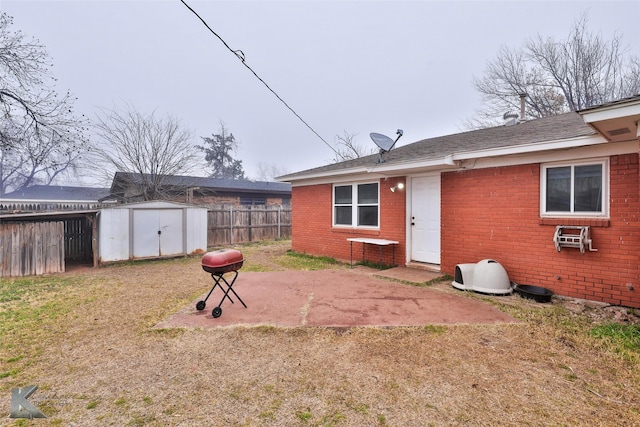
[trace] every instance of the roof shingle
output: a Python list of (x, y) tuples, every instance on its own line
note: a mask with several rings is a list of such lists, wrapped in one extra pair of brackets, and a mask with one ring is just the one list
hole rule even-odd
[(56, 200), (77, 201), (97, 201), (110, 195), (110, 188), (81, 187), (75, 186), (34, 185), (26, 188), (5, 194), (2, 199), (27, 200), (48, 200), (52, 201)]
[[(469, 152), (531, 144), (539, 142), (559, 140), (595, 135), (595, 131), (583, 121), (579, 114), (572, 112), (529, 121), (509, 126), (500, 126), (426, 139), (402, 146), (384, 154), (384, 161), (386, 165), (400, 164), (411, 161), (432, 160), (440, 159), (451, 154), (460, 154)], [(317, 174), (373, 165), (378, 161), (378, 154), (368, 156), (315, 168), (279, 177), (284, 181), (301, 177), (311, 174)]]
[[(198, 187), (223, 191), (265, 192), (287, 194), (291, 192), (291, 184), (280, 182), (242, 180), (221, 178), (198, 177), (188, 176), (172, 175), (163, 177), (163, 185), (179, 187), (185, 188), (190, 187)], [(114, 178), (112, 188), (120, 182), (140, 182), (140, 174), (121, 172), (117, 172)]]

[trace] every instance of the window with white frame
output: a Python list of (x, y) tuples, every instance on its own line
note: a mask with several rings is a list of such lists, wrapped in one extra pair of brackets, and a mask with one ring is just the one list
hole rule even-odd
[(603, 160), (563, 164), (543, 165), (541, 171), (541, 215), (548, 215), (603, 216), (607, 215), (608, 171), (608, 160)]
[(378, 183), (363, 183), (357, 184), (334, 185), (333, 198), (333, 224), (337, 226), (364, 227), (378, 227), (379, 221), (379, 188)]

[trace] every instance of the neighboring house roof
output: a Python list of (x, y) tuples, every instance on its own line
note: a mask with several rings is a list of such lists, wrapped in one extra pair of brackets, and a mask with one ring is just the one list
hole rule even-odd
[[(163, 177), (163, 185), (184, 188), (197, 187), (214, 191), (254, 193), (260, 192), (273, 194), (290, 195), (291, 191), (291, 184), (280, 182), (257, 181), (217, 178), (197, 177), (173, 175)], [(122, 190), (125, 183), (140, 183), (141, 179), (140, 175), (135, 173), (117, 172), (114, 177), (111, 190), (115, 193)]]
[(407, 145), (396, 148), (384, 154), (384, 163), (378, 164), (378, 154), (368, 156), (303, 171), (279, 177), (280, 181), (295, 181), (315, 176), (326, 176), (332, 174), (337, 174), (350, 170), (382, 166), (386, 168), (395, 165), (400, 165), (418, 161), (438, 160), (444, 165), (448, 156), (512, 147), (532, 145), (552, 141), (558, 141), (598, 135), (576, 112), (571, 112), (510, 125), (500, 126), (421, 140)]
[(32, 200), (55, 201), (97, 201), (110, 195), (110, 188), (81, 187), (73, 186), (35, 185), (26, 188), (5, 194), (2, 198), (4, 200)]

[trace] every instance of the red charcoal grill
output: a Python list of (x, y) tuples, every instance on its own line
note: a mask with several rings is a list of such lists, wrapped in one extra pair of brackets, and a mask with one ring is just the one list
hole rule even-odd
[[(205, 299), (200, 301), (196, 304), (196, 308), (199, 312), (205, 309), (207, 300), (216, 287), (220, 287), (224, 294), (219, 304), (212, 311), (212, 316), (217, 319), (222, 313), (221, 305), (227, 298), (231, 303), (235, 302), (228, 296), (231, 291), (239, 301), (247, 308), (245, 304), (232, 287), (238, 275), (238, 270), (242, 267), (244, 260), (242, 253), (240, 251), (231, 249), (222, 249), (216, 251), (208, 252), (204, 255), (201, 262), (203, 270), (211, 274), (214, 280), (214, 284)], [(236, 273), (230, 283), (222, 275), (231, 272)], [(227, 285), (226, 291), (221, 284), (221, 281)]]

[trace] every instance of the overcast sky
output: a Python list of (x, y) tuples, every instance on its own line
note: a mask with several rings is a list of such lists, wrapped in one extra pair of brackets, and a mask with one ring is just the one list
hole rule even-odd
[[(609, 39), (616, 33), (622, 34), (631, 54), (640, 55), (640, 1), (302, 1), (186, 1), (233, 50), (242, 50), (247, 64), (326, 141), (333, 144), (337, 134), (354, 133), (359, 145), (374, 147), (368, 133), (376, 132), (395, 137), (396, 128), (405, 130), (399, 146), (429, 137), (456, 133), (463, 130), (463, 124), (480, 106), (480, 99), (471, 82), (481, 76), (502, 45), (516, 48), (537, 34), (563, 40), (574, 22), (586, 11), (589, 17), (589, 29)], [(242, 160), (246, 175), (256, 178), (259, 164), (276, 166), (283, 172), (295, 172), (330, 163), (335, 153), (288, 109), (178, 0), (114, 1), (60, 1), (0, 0), (0, 9), (14, 18), (13, 28), (38, 38), (52, 56), (58, 91), (70, 90), (77, 97), (76, 110), (91, 118), (102, 108), (122, 107), (125, 102), (139, 111), (173, 115), (194, 133), (194, 143), (219, 131), (221, 121), (241, 145), (236, 157)]]

